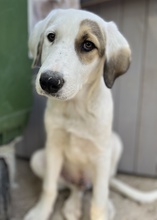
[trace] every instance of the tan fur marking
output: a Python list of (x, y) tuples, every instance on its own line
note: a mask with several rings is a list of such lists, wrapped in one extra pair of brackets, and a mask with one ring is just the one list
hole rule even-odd
[(107, 84), (110, 89), (113, 85), (116, 78), (122, 75), (128, 70), (130, 63), (130, 57), (131, 57), (130, 53), (130, 49), (128, 48), (123, 48), (117, 51), (117, 52), (112, 54), (111, 58), (107, 61), (105, 62), (107, 62), (105, 66), (104, 77)]
[(43, 33), (40, 38), (40, 40), (37, 47), (37, 52), (36, 57), (32, 65), (32, 68), (39, 67), (41, 66), (41, 59), (42, 53), (43, 39)]
[[(86, 19), (81, 22), (79, 31), (77, 37), (75, 41), (75, 49), (82, 63), (87, 64), (92, 62), (95, 58), (97, 55), (99, 58), (103, 57), (103, 56), (105, 52), (105, 37), (101, 31), (97, 23), (91, 20)], [(96, 47), (96, 48), (89, 52), (86, 52), (81, 49), (81, 46), (84, 41), (90, 41), (94, 43)]]

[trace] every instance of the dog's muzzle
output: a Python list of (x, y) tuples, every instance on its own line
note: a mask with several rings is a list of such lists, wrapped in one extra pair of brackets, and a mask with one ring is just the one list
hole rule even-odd
[(61, 74), (57, 72), (49, 71), (45, 71), (47, 72), (42, 73), (40, 77), (40, 85), (43, 90), (47, 93), (50, 94), (54, 94), (58, 92), (63, 86), (64, 82), (64, 80)]

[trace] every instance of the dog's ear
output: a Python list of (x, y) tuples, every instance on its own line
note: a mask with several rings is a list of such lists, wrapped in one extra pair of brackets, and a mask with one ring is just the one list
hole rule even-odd
[(39, 67), (38, 68), (41, 66), (41, 61), (42, 49), (43, 39), (44, 21), (41, 21), (36, 24), (32, 33), (30, 36), (29, 41), (29, 50), (31, 53), (33, 57), (32, 69), (33, 68)]
[(32, 64), (32, 68), (40, 68), (41, 66), (41, 61), (42, 51), (43, 41), (43, 37), (42, 33), (39, 41), (39, 42), (37, 46), (36, 56), (35, 56)]
[(55, 17), (59, 12), (59, 10), (52, 10), (54, 11), (50, 12), (48, 16), (44, 19), (38, 22), (35, 26), (30, 36), (28, 46), (29, 46), (29, 50), (31, 53), (33, 57), (33, 61), (32, 68), (40, 68), (41, 64), (42, 51), (42, 47), (44, 38), (44, 32), (47, 27), (49, 23), (49, 22), (53, 22), (53, 21)]
[(112, 22), (105, 22), (106, 42), (106, 58), (104, 68), (104, 79), (105, 83), (108, 88), (112, 88), (113, 85), (116, 78), (125, 73), (128, 69), (130, 64), (131, 56), (131, 51), (129, 45), (127, 41), (117, 28), (117, 26)]

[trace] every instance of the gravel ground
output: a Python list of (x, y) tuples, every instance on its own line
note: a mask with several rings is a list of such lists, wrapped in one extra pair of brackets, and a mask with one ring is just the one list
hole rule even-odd
[[(28, 209), (32, 207), (37, 200), (39, 196), (41, 187), (41, 181), (33, 175), (29, 167), (29, 162), (21, 160), (17, 159), (17, 179), (18, 187), (13, 190), (13, 194), (12, 199), (14, 220), (22, 220), (24, 216)], [(116, 208), (116, 215), (115, 220), (157, 220), (157, 201), (151, 204), (143, 205), (138, 204), (124, 197), (115, 192), (111, 192), (111, 198)], [(133, 186), (137, 188), (145, 191), (155, 189), (157, 189), (157, 180), (149, 178), (138, 177), (125, 175), (118, 175), (118, 178)], [(69, 195), (69, 191), (67, 190), (59, 193), (58, 199), (56, 205), (54, 215), (49, 220), (63, 220), (62, 216), (60, 211), (64, 201)], [(89, 220), (89, 209), (90, 203), (91, 193), (89, 190), (85, 195), (83, 202), (83, 215), (81, 220)]]

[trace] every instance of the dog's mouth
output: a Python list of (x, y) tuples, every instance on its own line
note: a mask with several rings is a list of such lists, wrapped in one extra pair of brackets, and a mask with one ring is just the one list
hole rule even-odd
[(56, 99), (59, 100), (64, 101), (72, 99), (75, 95), (73, 94), (71, 94), (64, 92), (61, 90), (56, 93), (49, 93), (43, 90), (42, 88), (36, 87), (36, 90), (39, 95), (46, 96), (48, 98)]
[(36, 86), (36, 90), (39, 95), (45, 96), (49, 98), (62, 99), (63, 99), (61, 94), (60, 93), (60, 92), (55, 93), (51, 93), (47, 92), (41, 88), (37, 88)]
[(68, 100), (68, 97), (62, 96), (63, 95), (59, 92), (60, 93), (53, 93), (49, 94), (47, 93), (46, 95), (47, 97), (59, 100), (63, 100), (64, 101)]
[(37, 87), (36, 86), (36, 90), (39, 95), (46, 96), (46, 97), (52, 99), (50, 98), (54, 99), (64, 101), (70, 100), (74, 98), (78, 92), (76, 88), (74, 89), (70, 89), (72, 90), (64, 88), (63, 88), (56, 93), (50, 93), (45, 91), (40, 87), (41, 88)]

